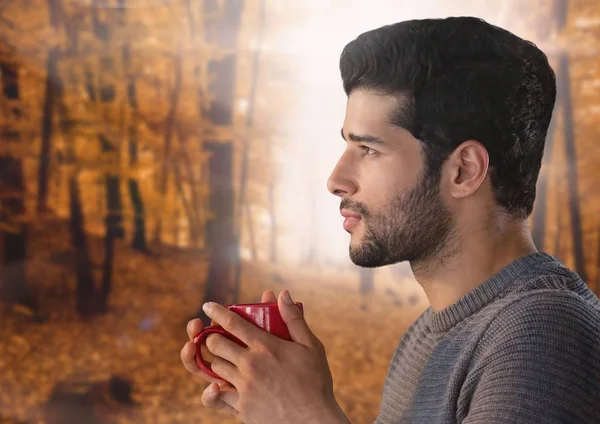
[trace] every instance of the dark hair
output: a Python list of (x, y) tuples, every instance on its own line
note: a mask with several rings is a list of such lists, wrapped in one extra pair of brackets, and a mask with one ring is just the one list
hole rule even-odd
[(540, 170), (547, 130), (552, 116), (556, 95), (556, 82), (554, 73), (545, 54), (533, 44), (481, 19), (469, 17), (455, 17), (443, 19), (412, 20), (382, 27), (362, 34), (345, 47), (340, 58), (340, 68), (345, 92), (349, 95), (353, 90), (362, 88), (399, 96), (399, 107), (392, 118), (392, 122), (410, 131), (414, 137), (423, 142), (428, 170), (439, 179), (439, 169), (451, 152), (463, 142), (470, 139), (479, 140), (489, 152), (491, 179), (496, 202), (508, 212), (526, 218), (531, 214), (535, 197), (536, 182)]

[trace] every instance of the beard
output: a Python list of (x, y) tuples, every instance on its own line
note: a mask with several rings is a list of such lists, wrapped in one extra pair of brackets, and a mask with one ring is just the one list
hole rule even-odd
[(350, 245), (350, 257), (354, 264), (363, 267), (374, 268), (408, 260), (413, 269), (432, 260), (441, 261), (452, 255), (451, 247), (457, 243), (451, 243), (454, 230), (453, 216), (441, 199), (439, 185), (439, 174), (427, 170), (409, 192), (395, 196), (390, 204), (382, 211), (373, 214), (363, 204), (344, 198), (340, 207), (355, 211), (361, 214), (365, 231), (363, 238), (359, 245)]

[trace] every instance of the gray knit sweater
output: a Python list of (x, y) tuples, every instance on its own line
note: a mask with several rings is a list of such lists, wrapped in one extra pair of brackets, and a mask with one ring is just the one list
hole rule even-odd
[(550, 255), (543, 253), (536, 253), (518, 259), (452, 305), (436, 314), (430, 307), (410, 327), (400, 341), (390, 363), (377, 424), (416, 423), (478, 423), (482, 424), (575, 423), (600, 424), (600, 302), (579, 277)]

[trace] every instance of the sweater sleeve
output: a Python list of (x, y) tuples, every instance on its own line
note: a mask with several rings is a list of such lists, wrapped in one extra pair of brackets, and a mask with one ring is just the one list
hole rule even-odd
[(474, 389), (463, 424), (479, 424), (502, 423), (506, 424), (551, 423), (600, 424), (600, 315), (599, 310), (572, 293), (542, 290), (526, 296), (505, 309), (493, 320), (481, 341), (473, 366)]

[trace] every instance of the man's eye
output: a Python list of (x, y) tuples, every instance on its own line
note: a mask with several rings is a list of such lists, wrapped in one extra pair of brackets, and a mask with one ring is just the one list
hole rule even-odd
[(367, 146), (360, 146), (361, 149), (363, 149), (365, 155), (371, 155), (377, 153), (377, 151)]

